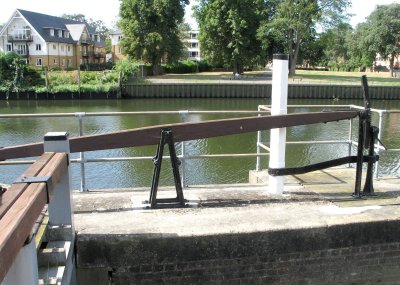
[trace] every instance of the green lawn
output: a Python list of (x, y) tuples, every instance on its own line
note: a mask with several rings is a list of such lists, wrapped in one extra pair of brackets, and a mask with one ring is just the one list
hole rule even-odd
[[(367, 75), (369, 85), (385, 85), (400, 86), (400, 78), (391, 78), (389, 72), (372, 73), (374, 72), (343, 72), (321, 71), (310, 71), (298, 70), (295, 77), (289, 79), (289, 84), (360, 84), (362, 75)], [(255, 82), (262, 83), (271, 81), (271, 71), (254, 71), (252, 72), (245, 72), (244, 76), (237, 80), (232, 80), (232, 72), (208, 72), (193, 74), (166, 74), (159, 76), (147, 77), (146, 80), (150, 83), (216, 83), (221, 82), (244, 83), (250, 83)]]

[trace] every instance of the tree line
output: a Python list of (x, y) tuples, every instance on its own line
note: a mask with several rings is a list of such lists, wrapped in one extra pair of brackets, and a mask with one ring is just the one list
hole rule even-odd
[[(395, 67), (394, 61), (399, 52), (399, 44), (400, 22), (397, 18), (400, 13), (400, 4), (380, 5), (367, 17), (366, 21), (353, 28), (348, 24), (349, 18), (347, 11), (350, 4), (348, 0), (199, 0), (194, 13), (200, 29), (199, 41), (201, 48), (201, 56), (212, 65), (230, 67), (236, 72), (241, 73), (245, 67), (263, 66), (270, 61), (274, 53), (289, 53), (290, 63), (290, 73), (294, 75), (297, 65), (322, 66), (334, 69), (348, 70), (373, 68), (377, 53), (383, 58), (389, 58), (391, 73)], [(181, 35), (185, 6), (189, 4), (188, 0), (151, 1), (147, 0), (121, 0), (119, 25), (124, 35), (122, 43), (123, 51), (134, 60), (151, 63), (156, 74), (161, 63), (173, 63), (181, 58), (184, 47)]]

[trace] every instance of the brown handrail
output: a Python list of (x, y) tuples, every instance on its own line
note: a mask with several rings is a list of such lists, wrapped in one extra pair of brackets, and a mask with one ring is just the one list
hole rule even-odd
[[(79, 152), (121, 148), (159, 144), (160, 139), (160, 129), (170, 128), (173, 133), (175, 142), (186, 141), (213, 137), (230, 135), (270, 129), (329, 122), (355, 118), (360, 113), (357, 111), (347, 111), (299, 113), (285, 115), (269, 116), (250, 117), (193, 122), (162, 125), (147, 127), (96, 135), (83, 136), (70, 139), (70, 148), (71, 152)], [(25, 157), (38, 156), (43, 153), (43, 143), (30, 144), (11, 147), (7, 147), (0, 149), (0, 160)]]
[(22, 177), (34, 177), (51, 176), (51, 180), (47, 184), (43, 182), (39, 183), (23, 183), (13, 184), (0, 198), (0, 282), (3, 280), (14, 261), (25, 241), (30, 234), (33, 226), (35, 222), (49, 198), (51, 201), (54, 186), (58, 183), (62, 175), (66, 172), (68, 165), (68, 159), (66, 154), (62, 153), (44, 153), (29, 169), (25, 171)]

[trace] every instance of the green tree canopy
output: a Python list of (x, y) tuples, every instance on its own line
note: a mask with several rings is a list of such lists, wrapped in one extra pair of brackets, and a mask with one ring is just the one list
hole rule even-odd
[(360, 23), (354, 30), (350, 31), (346, 34), (346, 47), (349, 60), (353, 62), (355, 66), (359, 67), (361, 71), (368, 67), (372, 67), (376, 54), (374, 50), (369, 48), (368, 37), (368, 30), (369, 28), (367, 23)]
[(350, 5), (350, 0), (278, 0), (275, 14), (272, 20), (268, 25), (268, 32), (285, 41), (285, 53), (288, 53), (290, 58), (290, 74), (295, 74), (296, 64), (302, 47), (308, 40), (313, 39), (317, 28), (325, 28), (332, 27), (339, 24), (345, 19), (347, 15), (344, 10)]
[(367, 19), (367, 33), (365, 43), (365, 47), (371, 52), (379, 53), (382, 58), (389, 58), (391, 76), (393, 76), (394, 62), (396, 55), (400, 53), (400, 17), (399, 19), (400, 11), (400, 4), (396, 3), (386, 5), (379, 5), (371, 14)]
[(213, 65), (223, 65), (233, 67), (233, 73), (241, 73), (244, 66), (251, 66), (264, 60), (265, 56), (263, 53), (262, 44), (258, 36), (258, 30), (263, 19), (263, 10), (264, 1), (260, 0), (201, 0), (199, 5), (195, 9), (195, 16), (199, 25), (200, 30), (199, 39), (201, 48), (202, 56)]
[(153, 73), (158, 75), (161, 62), (170, 63), (178, 60), (183, 50), (183, 44), (179, 37), (179, 25), (183, 22), (185, 5), (189, 4), (189, 0), (121, 0), (120, 11), (120, 19), (119, 26), (123, 32), (124, 36), (121, 44), (125, 53), (135, 60), (148, 62), (153, 65)]

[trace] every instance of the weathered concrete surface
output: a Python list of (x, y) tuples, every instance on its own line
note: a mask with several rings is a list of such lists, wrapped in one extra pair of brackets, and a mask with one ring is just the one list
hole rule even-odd
[[(366, 269), (353, 258), (365, 260), (362, 249), (367, 246), (380, 245), (375, 251), (368, 249), (372, 260), (368, 266), (382, 262), (383, 252), (391, 244), (398, 254), (400, 262), (400, 250), (398, 244), (400, 240), (400, 182), (398, 178), (390, 178), (374, 181), (378, 196), (365, 199), (355, 199), (350, 196), (354, 190), (354, 169), (334, 169), (327, 171), (321, 171), (290, 178), (283, 196), (268, 195), (266, 185), (202, 186), (183, 190), (191, 206), (179, 209), (144, 209), (142, 202), (148, 199), (149, 189), (130, 190), (124, 189), (74, 194), (75, 214), (75, 225), (77, 232), (77, 265), (88, 274), (90, 268), (104, 270), (115, 284), (158, 283), (228, 283), (246, 280), (251, 284), (271, 280), (271, 284), (291, 282), (293, 276), (286, 272), (255, 273), (254, 265), (275, 266), (275, 260), (285, 258), (288, 262), (285, 268), (302, 272), (299, 263), (306, 256), (316, 256), (312, 261), (327, 265), (319, 268), (331, 277), (326, 284), (353, 282), (378, 282), (383, 270), (376, 270), (376, 274), (360, 278)], [(305, 284), (321, 284), (320, 276), (310, 272), (301, 277)], [(386, 275), (396, 281), (399, 276), (392, 276), (399, 268), (399, 262), (396, 267), (385, 266)], [(161, 197), (174, 197), (175, 193), (170, 189), (159, 192)], [(345, 279), (337, 279), (333, 273), (342, 269)], [(340, 250), (335, 254), (341, 257), (340, 262), (334, 261), (333, 250)], [(247, 260), (245, 270), (238, 260)], [(227, 268), (222, 273), (214, 268)], [(179, 266), (190, 269), (190, 274)], [(235, 276), (241, 271), (243, 276)], [(194, 274), (196, 268), (201, 271)], [(373, 257), (377, 251), (378, 257)]]

